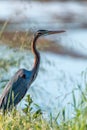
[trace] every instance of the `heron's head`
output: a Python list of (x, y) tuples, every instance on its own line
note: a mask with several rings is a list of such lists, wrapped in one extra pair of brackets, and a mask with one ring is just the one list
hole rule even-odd
[(42, 36), (46, 35), (44, 36), (48, 35), (61, 33), (62, 33), (66, 31), (62, 30), (50, 31), (52, 30), (48, 31), (50, 30), (38, 30), (35, 34), (35, 36), (39, 36), (38, 37)]

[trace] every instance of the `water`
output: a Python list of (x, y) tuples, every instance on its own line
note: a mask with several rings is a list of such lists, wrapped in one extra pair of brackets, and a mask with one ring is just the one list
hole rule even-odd
[(72, 51), (76, 51), (77, 53), (82, 54), (85, 56), (87, 55), (87, 39), (86, 34), (87, 36), (87, 30), (81, 29), (78, 29), (74, 30), (66, 30), (66, 32), (64, 34), (60, 35), (55, 35), (50, 38), (56, 39), (54, 40), (58, 42), (59, 41), (60, 41), (62, 46), (65, 46), (63, 47), (67, 48)]
[(87, 22), (87, 14), (84, 12), (87, 12), (87, 3), (82, 2), (34, 2), (28, 1), (30, 2), (10, 1), (11, 2), (5, 1), (0, 1), (0, 19), (3, 20), (1, 21), (6, 20), (12, 23), (16, 23), (15, 27), (13, 24), (9, 27), (8, 25), (8, 29), (13, 30), (31, 30), (35, 30), (41, 28), (49, 28), (51, 29), (66, 28), (64, 29), (68, 28), (75, 29), (79, 27), (85, 27), (87, 25), (86, 20)]

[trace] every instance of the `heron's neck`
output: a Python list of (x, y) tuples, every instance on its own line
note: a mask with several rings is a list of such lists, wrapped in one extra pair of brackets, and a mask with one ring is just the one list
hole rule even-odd
[(31, 46), (32, 50), (33, 53), (35, 58), (34, 63), (33, 69), (38, 69), (39, 68), (40, 60), (40, 55), (36, 48), (36, 44), (38, 37), (35, 37), (33, 41)]

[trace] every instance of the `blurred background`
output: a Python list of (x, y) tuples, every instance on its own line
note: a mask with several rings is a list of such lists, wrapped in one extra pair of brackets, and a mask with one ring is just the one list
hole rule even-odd
[[(41, 38), (38, 45), (37, 45), (40, 50), (41, 58), (41, 62), (39, 74), (36, 80), (31, 87), (28, 92), (32, 97), (35, 103), (37, 103), (46, 115), (49, 115), (50, 112), (52, 112), (54, 116), (62, 109), (60, 108), (66, 108), (67, 117), (73, 117), (73, 99), (72, 92), (74, 92), (76, 99), (77, 105), (80, 99), (81, 94), (78, 88), (79, 84), (84, 92), (85, 91), (86, 81), (86, 74), (87, 62), (86, 57), (87, 59), (87, 1), (85, 0), (32, 0), (34, 1), (28, 0), (4, 0), (0, 2), (0, 57), (1, 61), (0, 70), (1, 79), (5, 79), (9, 80), (14, 73), (20, 68), (30, 69), (33, 63), (33, 56), (31, 52), (29, 47), (33, 37), (33, 33), (34, 33), (39, 29), (59, 30), (62, 29), (67, 31), (62, 34), (49, 36)], [(23, 107), (25, 101), (23, 101), (19, 106)], [(2, 94), (2, 88), (0, 91)], [(4, 57), (2, 56), (4, 52)], [(3, 86), (2, 84), (1, 82), (1, 86)]]

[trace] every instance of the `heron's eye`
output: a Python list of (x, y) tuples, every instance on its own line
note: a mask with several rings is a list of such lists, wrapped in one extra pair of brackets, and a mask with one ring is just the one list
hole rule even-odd
[(26, 77), (26, 75), (24, 74), (21, 76), (24, 80)]
[(38, 35), (41, 35), (43, 33), (39, 32), (38, 31)]

